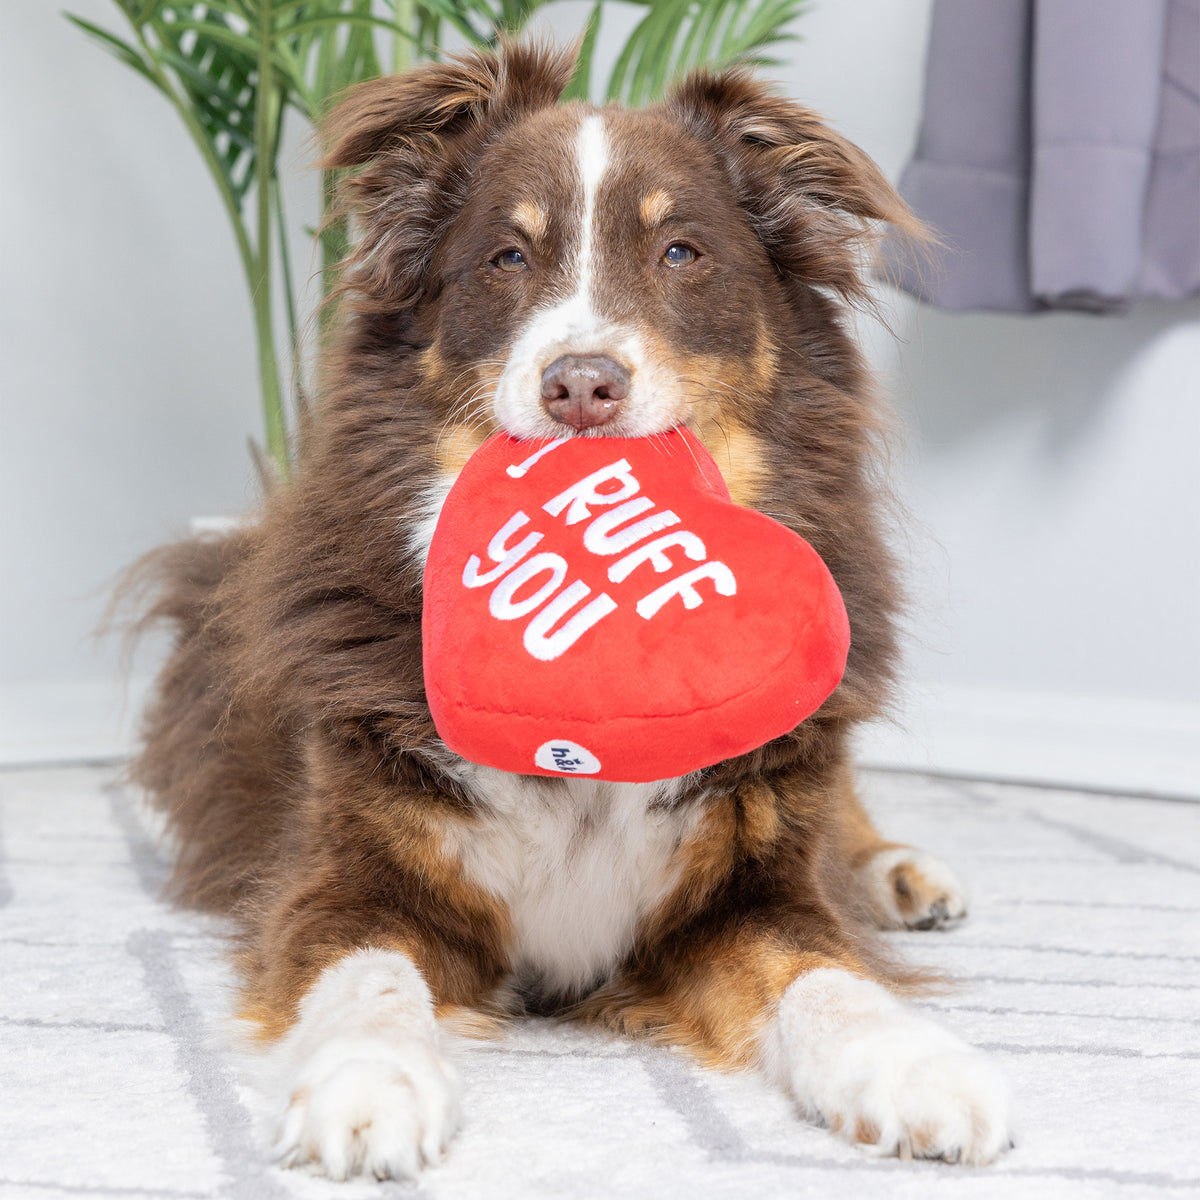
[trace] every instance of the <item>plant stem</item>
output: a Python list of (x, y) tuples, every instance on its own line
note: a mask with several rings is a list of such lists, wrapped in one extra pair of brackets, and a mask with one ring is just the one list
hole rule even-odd
[(273, 35), (272, 0), (259, 0), (258, 56), (255, 123), (256, 160), (257, 243), (251, 292), (255, 319), (263, 416), (268, 450), (283, 480), (290, 474), (287, 439), (273, 328), (271, 264), (272, 228), (272, 191), (275, 186), (274, 171), (277, 147), (275, 113), (276, 95), (272, 63)]
[(297, 297), (291, 267), (291, 260), (286, 219), (281, 187), (275, 188), (275, 224), (280, 254), (281, 282), (285, 303), (289, 338), (290, 360), (292, 371), (292, 390), (296, 399), (295, 412), (299, 418), (304, 402), (303, 396), (300, 329), (296, 303)]
[[(406, 37), (398, 32), (393, 36), (392, 73), (400, 73), (406, 71), (414, 64), (414, 48), (412, 37)], [(415, 31), (415, 0), (394, 0), (394, 17), (397, 27), (406, 31), (412, 36)]]

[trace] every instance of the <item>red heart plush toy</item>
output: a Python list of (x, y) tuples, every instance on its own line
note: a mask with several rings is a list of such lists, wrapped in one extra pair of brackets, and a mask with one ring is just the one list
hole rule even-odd
[(582, 775), (627, 783), (667, 779), (743, 753), (789, 731), (816, 710), (841, 680), (849, 644), (849, 627), (840, 595), (823, 561), (808, 543), (768, 516), (733, 504), (714, 461), (693, 434), (679, 429), (650, 439), (572, 438), (526, 442), (495, 434), (469, 460), (445, 501), (426, 563), (423, 623), (424, 667), (428, 701), (440, 736), (451, 750), (470, 761), (521, 774)]

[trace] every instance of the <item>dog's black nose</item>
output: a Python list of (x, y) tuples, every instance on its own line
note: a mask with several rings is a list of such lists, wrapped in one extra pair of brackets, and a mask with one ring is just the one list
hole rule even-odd
[(605, 424), (613, 419), (629, 392), (629, 372), (611, 358), (603, 356), (567, 356), (558, 357), (543, 373), (541, 392), (543, 406), (553, 419), (580, 431)]

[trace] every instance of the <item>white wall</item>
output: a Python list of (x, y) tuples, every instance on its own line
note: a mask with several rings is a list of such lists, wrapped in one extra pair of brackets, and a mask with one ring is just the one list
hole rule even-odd
[[(252, 493), (244, 437), (256, 427), (256, 380), (243, 283), (217, 195), (168, 106), (139, 77), (101, 52), (44, 0), (5, 0), (5, 35), (0, 40), (0, 263), (0, 429), (0, 560), (6, 567), (0, 602), (0, 746), (13, 758), (34, 738), (41, 754), (104, 750), (118, 647), (90, 639), (116, 572), (138, 555), (184, 527), (190, 514), (238, 511)], [(116, 27), (120, 10), (105, 0), (73, 0), (72, 12)]]
[[(906, 731), (873, 732), (866, 751), (876, 761), (1200, 794), (1200, 684), (1197, 451), (1200, 428), (1200, 305), (1140, 306), (1124, 318), (947, 316), (898, 300), (891, 316), (901, 344), (865, 324), (862, 331), (898, 405), (906, 436), (893, 464), (907, 512), (902, 540), (915, 594)], [(168, 108), (141, 80), (93, 47), (43, 0), (6, 0), (6, 35), (0, 42), (0, 263), (0, 560), (7, 566), (0, 601), (0, 759), (101, 751), (113, 744), (101, 710), (111, 694), (116, 650), (87, 642), (111, 578), (130, 558), (182, 528), (191, 515), (238, 511), (254, 494), (244, 438), (258, 431), (255, 372), (246, 297), (222, 211), (198, 158)], [(805, 16), (780, 78), (791, 93), (824, 112), (896, 177), (911, 147), (918, 120), (929, 0), (824, 0)], [(99, 22), (116, 22), (107, 0), (76, 0), (74, 10)], [(587, 4), (557, 5), (557, 25), (572, 27)]]
[[(910, 565), (915, 604), (908, 658), (911, 685), (902, 729), (873, 731), (864, 748), (875, 761), (986, 774), (1061, 777), (1081, 784), (1200, 794), (1200, 302), (1138, 305), (1126, 316), (947, 314), (893, 296), (890, 320), (899, 342), (880, 329), (863, 330), (908, 434), (892, 465), (907, 512), (901, 546)], [(778, 76), (788, 91), (825, 113), (896, 178), (911, 150), (919, 120), (930, 0), (825, 0), (798, 24), (805, 37)]]

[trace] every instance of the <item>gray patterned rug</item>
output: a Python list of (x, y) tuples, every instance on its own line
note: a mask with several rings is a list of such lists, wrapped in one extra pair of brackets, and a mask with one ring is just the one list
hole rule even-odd
[(912, 958), (949, 969), (961, 983), (960, 991), (925, 1006), (1002, 1060), (1017, 1090), (1022, 1142), (999, 1166), (980, 1170), (873, 1159), (796, 1120), (786, 1099), (753, 1077), (704, 1073), (679, 1055), (541, 1021), (519, 1025), (501, 1042), (459, 1044), (466, 1123), (446, 1162), (419, 1185), (338, 1183), (270, 1166), (260, 1128), (261, 1104), (227, 1045), (228, 982), (220, 925), (158, 903), (166, 867), (135, 799), (115, 784), (111, 768), (77, 768), (0, 772), (0, 1197), (36, 1200), (84, 1196), (273, 1199), (395, 1196), (448, 1200), (779, 1197), (1062, 1200), (1200, 1195), (1200, 805), (881, 774), (866, 779), (867, 795), (886, 833), (942, 854), (974, 884), (973, 917), (951, 933), (896, 935)]

